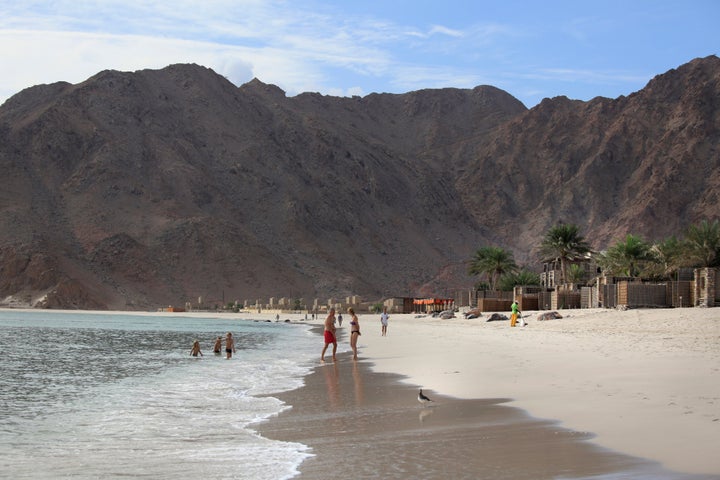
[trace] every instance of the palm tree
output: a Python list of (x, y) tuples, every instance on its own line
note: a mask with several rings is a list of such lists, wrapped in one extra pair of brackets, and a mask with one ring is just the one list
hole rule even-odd
[(711, 223), (704, 219), (699, 225), (694, 225), (689, 227), (685, 237), (685, 245), (687, 254), (690, 260), (702, 267), (712, 267), (720, 265), (720, 225), (717, 220)]
[(502, 274), (515, 272), (518, 268), (511, 253), (500, 247), (492, 246), (485, 246), (477, 250), (471, 262), (469, 270), (469, 274), (474, 275), (480, 275), (485, 274), (489, 278), (492, 290), (496, 290), (497, 280)]
[(511, 273), (501, 276), (499, 280), (499, 289), (503, 291), (512, 291), (515, 286), (530, 285), (539, 285), (541, 281), (540, 276), (536, 273), (523, 269), (515, 273)]
[(584, 269), (580, 265), (576, 264), (573, 264), (568, 267), (567, 282), (573, 284), (579, 284), (585, 280), (586, 273)]
[(567, 262), (581, 259), (586, 255), (591, 252), (590, 246), (579, 232), (579, 226), (572, 224), (565, 224), (561, 223), (551, 228), (546, 235), (541, 244), (540, 253), (544, 262), (549, 262), (559, 259), (561, 263), (562, 283), (565, 283), (567, 278)]
[(619, 274), (631, 277), (635, 277), (639, 275), (643, 266), (648, 262), (653, 261), (653, 254), (650, 245), (638, 236), (628, 234), (623, 241), (620, 241), (610, 248), (607, 251), (601, 258), (604, 270), (613, 274)]
[(683, 258), (683, 242), (673, 235), (655, 244), (650, 248), (654, 258), (654, 262), (653, 275), (663, 278), (670, 278), (674, 272), (684, 265)]

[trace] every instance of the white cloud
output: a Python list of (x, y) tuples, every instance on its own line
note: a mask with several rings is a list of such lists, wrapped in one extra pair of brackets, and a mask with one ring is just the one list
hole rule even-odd
[(464, 35), (462, 31), (449, 28), (444, 26), (438, 25), (433, 25), (429, 32), (430, 37), (435, 34), (440, 34), (449, 36), (454, 37), (463, 37)]
[[(195, 0), (34, 0), (30, 2), (0, 1), (0, 101), (28, 86), (59, 81), (78, 83), (104, 69), (132, 71), (146, 68), (157, 69), (175, 63), (196, 63), (213, 69), (238, 85), (256, 77), (264, 82), (276, 84), (290, 95), (308, 91), (337, 95), (355, 95), (378, 91), (407, 91), (421, 88), (468, 87), (484, 84), (524, 89), (533, 84), (553, 84), (580, 89), (589, 86), (644, 82), (649, 78), (601, 69), (599, 65), (584, 63), (586, 69), (547, 69), (547, 65), (577, 66), (577, 55), (568, 55), (559, 44), (547, 44), (546, 32), (571, 31), (580, 38), (588, 32), (579, 27), (593, 27), (586, 19), (596, 19), (596, 7), (586, 7), (590, 13), (560, 22), (553, 13), (541, 22), (534, 17), (511, 24), (498, 20), (507, 17), (486, 15), (485, 10), (475, 9), (476, 21), (465, 15), (457, 2), (451, 2), (436, 19), (418, 10), (408, 14), (395, 6), (382, 11), (393, 18), (347, 13), (344, 3), (325, 0)], [(628, 71), (638, 71), (631, 64)]]
[(214, 44), (129, 35), (124, 36), (69, 32), (2, 31), (0, 35), (0, 45), (12, 45), (17, 48), (0, 48), (0, 64), (5, 65), (4, 72), (12, 71), (12, 75), (0, 75), (0, 98), (8, 96), (26, 87), (42, 83), (51, 83), (59, 81), (78, 83), (102, 70), (109, 69), (132, 71), (147, 68), (161, 68), (174, 63), (201, 63), (235, 80), (242, 75), (248, 76), (252, 68), (248, 63), (232, 59), (243, 54), (229, 49), (220, 49)]
[[(161, 0), (91, 1), (60, 0), (46, 4), (41, 2), (25, 7), (18, 1), (0, 20), (0, 65), (11, 66), (12, 74), (0, 76), (0, 101), (28, 86), (59, 81), (79, 82), (104, 69), (129, 70), (160, 68), (175, 63), (197, 63), (211, 68), (238, 85), (256, 77), (267, 83), (274, 83), (291, 95), (305, 91), (338, 92), (353, 95), (363, 92), (362, 79), (380, 79), (393, 85), (427, 87), (455, 85), (469, 75), (442, 65), (419, 67), (413, 61), (425, 62), (429, 55), (454, 55), (456, 44), (443, 45), (444, 40), (454, 42), (465, 35), (462, 31), (442, 25), (419, 28), (377, 18), (347, 16), (335, 8), (315, 10), (282, 0), (208, 0), (198, 7), (194, 0), (180, 0), (169, 3)], [(469, 31), (472, 36), (486, 39), (504, 33), (492, 26)]]
[(365, 93), (362, 88), (363, 87), (356, 86), (358, 87), (351, 87), (347, 89), (346, 96), (361, 96), (365, 95)]
[(173, 63), (197, 63), (212, 68), (238, 85), (255, 76), (268, 83), (275, 83), (292, 95), (308, 89), (327, 91), (332, 81), (322, 73), (325, 68), (346, 69), (361, 75), (385, 75), (393, 61), (385, 49), (377, 47), (383, 35), (374, 28), (391, 29), (388, 25), (371, 22), (355, 25), (322, 14), (290, 8), (286, 2), (252, 1), (209, 1), (198, 7), (195, 2), (131, 2), (71, 2), (62, 0), (53, 4), (51, 11), (39, 9), (25, 11), (18, 5), (0, 21), (0, 65), (5, 66), (0, 82), (0, 101), (28, 86), (59, 81), (79, 82), (104, 69), (129, 70), (160, 68)]
[(226, 77), (229, 81), (238, 86), (252, 79), (254, 76), (251, 64), (239, 58), (224, 58), (216, 68), (213, 68), (216, 72)]
[(395, 73), (392, 83), (399, 91), (409, 91), (430, 88), (445, 88), (449, 87), (466, 88), (472, 88), (488, 81), (479, 73), (468, 73), (462, 69), (458, 69), (446, 67), (442, 68), (438, 66), (421, 66), (409, 64), (395, 66)]

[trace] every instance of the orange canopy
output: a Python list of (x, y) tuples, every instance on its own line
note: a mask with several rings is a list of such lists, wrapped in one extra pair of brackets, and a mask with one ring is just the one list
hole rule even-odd
[(412, 303), (419, 305), (440, 305), (454, 302), (454, 299), (442, 298), (428, 298), (424, 299), (414, 299)]

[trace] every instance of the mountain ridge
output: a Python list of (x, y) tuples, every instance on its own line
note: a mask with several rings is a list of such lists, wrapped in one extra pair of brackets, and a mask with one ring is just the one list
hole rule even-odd
[(506, 92), (488, 85), (467, 89), (429, 89), (406, 93), (344, 98), (305, 93), (290, 98), (280, 89), (256, 79), (238, 87), (206, 67), (185, 64), (135, 72), (102, 71), (76, 86), (63, 82), (26, 89), (0, 105), (0, 166), (7, 174), (7, 186), (0, 195), (0, 304), (72, 308), (144, 309), (202, 298), (229, 301), (273, 297), (330, 298), (357, 294), (368, 298), (449, 294), (472, 286), (466, 262), (481, 244), (501, 244), (514, 251), (521, 263), (537, 264), (536, 250), (544, 232), (557, 221), (577, 223), (598, 248), (629, 231), (652, 238), (676, 233), (700, 219), (718, 217), (720, 110), (720, 60), (713, 56), (697, 59), (652, 79), (642, 90), (618, 99), (596, 98), (587, 102), (556, 97), (529, 109)]

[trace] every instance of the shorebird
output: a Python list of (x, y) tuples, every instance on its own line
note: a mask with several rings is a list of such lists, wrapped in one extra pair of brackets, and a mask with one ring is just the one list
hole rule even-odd
[(423, 392), (421, 388), (420, 390), (417, 397), (419, 402), (423, 404), (427, 404), (433, 401), (430, 399), (425, 395), (424, 396)]

